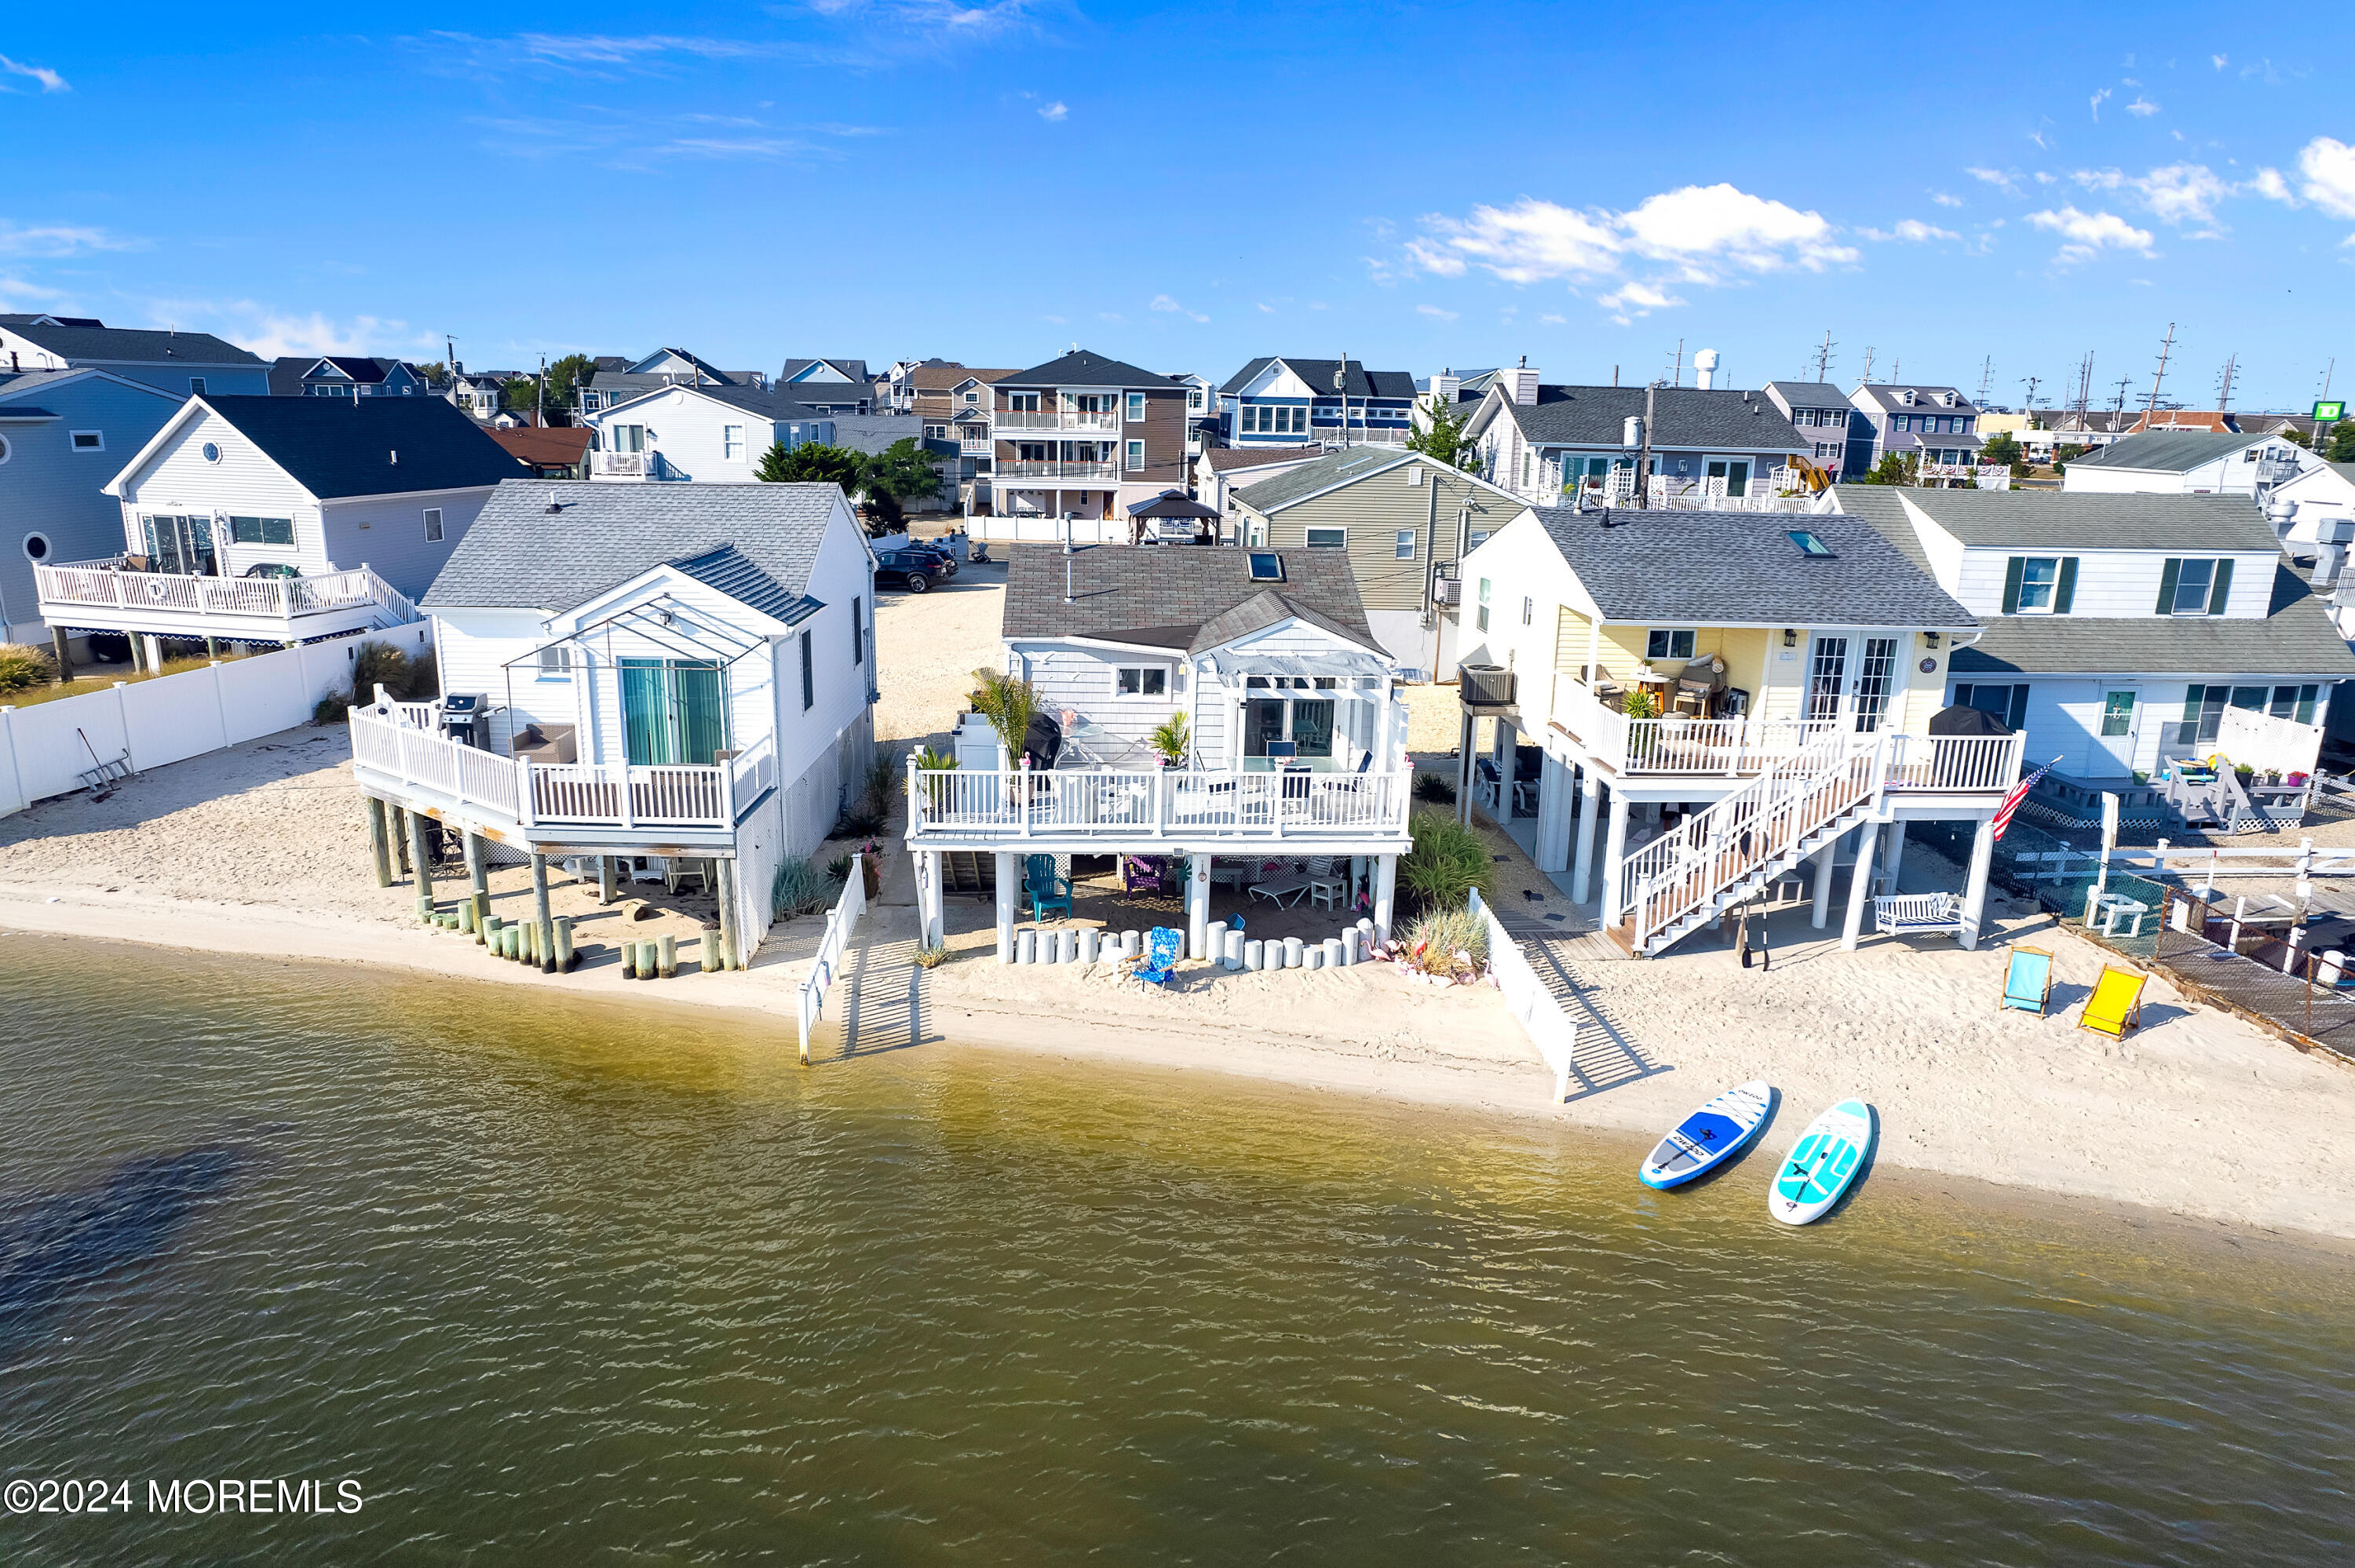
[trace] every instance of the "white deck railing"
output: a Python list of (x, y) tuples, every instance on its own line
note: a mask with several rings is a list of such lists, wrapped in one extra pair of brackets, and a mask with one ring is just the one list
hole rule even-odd
[(415, 605), (367, 567), (310, 577), (229, 577), (123, 570), (116, 560), (35, 566), (37, 591), (45, 619), (67, 623), (92, 610), (121, 609), (141, 615), (186, 615), (192, 632), (202, 635), (202, 618), (237, 618), (293, 625), (305, 618), (371, 606), (383, 608), (391, 622), (403, 623), (418, 619)]
[(1088, 431), (1116, 432), (1122, 428), (1123, 415), (1120, 409), (1095, 411), (1059, 408), (1050, 408), (1033, 411), (999, 408), (992, 411), (992, 425), (999, 431)]
[(1841, 721), (1745, 718), (1705, 719), (1678, 716), (1636, 720), (1608, 707), (1569, 671), (1555, 673), (1553, 718), (1576, 737), (1601, 764), (1623, 775), (1711, 775), (1736, 777), (1758, 773), (1806, 749), (1839, 729)]
[(1412, 775), (1403, 772), (1358, 774), (1302, 772), (1019, 770), (995, 772), (920, 768), (910, 761), (911, 842), (944, 838), (1007, 840), (1073, 836), (1117, 839), (1172, 835), (1195, 842), (1206, 837), (1259, 839), (1326, 836), (1406, 836)]
[(736, 767), (691, 765), (549, 764), (506, 758), (435, 733), (436, 705), (381, 703), (349, 714), (355, 771), (362, 784), (407, 795), (422, 794), (527, 832), (542, 828), (731, 828), (734, 821)]
[(866, 907), (864, 866), (856, 856), (840, 898), (826, 916), (824, 933), (809, 973), (797, 991), (799, 1059), (805, 1066), (810, 1062), (810, 1036), (812, 1026), (820, 1019), (826, 995), (835, 981), (851, 936)]
[(1000, 479), (1112, 480), (1116, 477), (1117, 470), (1114, 462), (1108, 461), (1072, 460), (1008, 460), (998, 462), (995, 469)]

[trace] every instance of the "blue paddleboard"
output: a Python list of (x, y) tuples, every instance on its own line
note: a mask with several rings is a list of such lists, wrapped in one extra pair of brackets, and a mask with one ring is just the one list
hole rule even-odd
[(1763, 1125), (1774, 1103), (1774, 1090), (1764, 1080), (1753, 1080), (1721, 1094), (1695, 1111), (1661, 1140), (1639, 1170), (1639, 1178), (1648, 1186), (1665, 1191), (1691, 1181), (1742, 1149)]

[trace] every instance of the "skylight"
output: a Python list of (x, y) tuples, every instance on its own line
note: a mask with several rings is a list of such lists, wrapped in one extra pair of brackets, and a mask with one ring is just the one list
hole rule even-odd
[(1787, 536), (1799, 548), (1803, 555), (1810, 558), (1833, 558), (1836, 553), (1812, 531), (1798, 530), (1788, 532)]
[(1285, 580), (1282, 560), (1279, 554), (1273, 552), (1250, 552), (1249, 556), (1249, 573), (1251, 580), (1280, 582)]

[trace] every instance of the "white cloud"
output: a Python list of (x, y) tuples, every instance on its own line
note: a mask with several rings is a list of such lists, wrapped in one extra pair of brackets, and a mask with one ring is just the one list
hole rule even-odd
[(2106, 210), (2086, 215), (2073, 206), (2029, 214), (2029, 220), (2033, 226), (2061, 234), (2064, 241), (2054, 259), (2062, 265), (2073, 265), (2094, 260), (2103, 249), (2132, 250), (2148, 257), (2153, 238), (2151, 232), (2135, 228)]
[(2212, 67), (2217, 70), (2221, 71), (2225, 69), (2228, 63), (2228, 56), (2222, 54), (2218, 54), (2211, 56)]
[(1274, 308), (1263, 302), (1260, 302), (1255, 306), (1262, 313), (1273, 314), (1278, 313)]
[(1931, 198), (1935, 205), (1950, 207), (1960, 207), (1966, 205), (1962, 198), (1945, 192), (1932, 192)]
[(2160, 112), (2159, 106), (2138, 95), (2137, 99), (2126, 106), (2127, 112), (2141, 118), (2147, 118)]
[(2301, 188), (2305, 197), (2334, 216), (2355, 218), (2355, 147), (2326, 136), (2314, 138), (2300, 153), (2298, 165), (2306, 182)]
[(1430, 304), (1424, 303), (1414, 306), (1417, 313), (1444, 322), (1452, 323), (1459, 319), (1459, 313), (1446, 310)]
[(1559, 326), (1567, 324), (1567, 319), (1564, 315), (1558, 313), (1544, 313), (1539, 318), (1540, 324), (1554, 325)]
[(2105, 88), (2094, 92), (2090, 100), (2090, 106), (2094, 120), (2098, 122), (2100, 107), (2104, 101), (2114, 96), (2112, 90)]
[(1682, 306), (1688, 302), (1639, 281), (1629, 281), (1618, 289), (1599, 297), (1598, 302), (1614, 313), (1614, 319), (1619, 325), (1630, 324), (1633, 319), (1646, 315), (1653, 310)]
[(1995, 186), (2009, 194), (2018, 195), (2017, 174), (1979, 166), (1966, 167), (1965, 172), (1973, 178)]
[(1933, 226), (1915, 219), (1909, 218), (1897, 222), (1891, 230), (1885, 231), (1870, 228), (1860, 228), (1858, 232), (1865, 238), (1877, 242), (1902, 241), (1919, 243), (1934, 239), (1955, 240), (1961, 238), (1957, 233)]
[(1187, 310), (1172, 297), (1164, 292), (1155, 296), (1149, 303), (1149, 310), (1156, 313), (1182, 314), (1194, 322), (1207, 323), (1209, 319), (1207, 315)]
[(1062, 101), (1057, 101), (1038, 110), (1039, 116), (1051, 122), (1060, 122), (1067, 119), (1069, 112), (1068, 107)]
[(439, 355), (442, 340), (432, 333), (415, 329), (401, 320), (362, 315), (339, 323), (316, 311), (303, 315), (250, 300), (220, 301), (155, 299), (147, 301), (143, 307), (155, 326), (208, 329), (265, 358), (294, 355)]
[(2278, 169), (2268, 167), (2260, 168), (2248, 185), (2248, 188), (2260, 196), (2288, 205), (2296, 205), (2296, 198)]
[(87, 226), (59, 225), (20, 226), (0, 219), (0, 256), (17, 256), (53, 259), (96, 251), (120, 251), (145, 249), (147, 240), (111, 234), (104, 229)]
[[(70, 88), (59, 73), (49, 68), (21, 63), (0, 54), (0, 77), (13, 76), (29, 79), (39, 83), (42, 91), (46, 93), (69, 91)], [(0, 79), (0, 92), (16, 90), (7, 82)]]
[(2207, 224), (2214, 222), (2216, 204), (2234, 194), (2235, 187), (2203, 164), (2179, 164), (2153, 169), (2142, 175), (2129, 175), (2115, 168), (2073, 171), (2071, 177), (2081, 188), (2111, 192), (2126, 191), (2134, 193), (2151, 214), (2170, 226), (2190, 221)]
[(67, 296), (59, 291), (33, 284), (20, 278), (0, 274), (0, 310), (13, 311), (36, 304), (45, 308), (65, 302)]
[[(1647, 309), (1676, 302), (1664, 290), (1673, 282), (1719, 286), (1740, 273), (1768, 273), (1801, 269), (1817, 271), (1856, 261), (1859, 252), (1837, 241), (1838, 229), (1819, 214), (1753, 196), (1722, 183), (1658, 193), (1625, 211), (1578, 209), (1528, 196), (1508, 207), (1476, 206), (1465, 218), (1433, 214), (1423, 218), (1424, 234), (1406, 242), (1404, 273), (1459, 277), (1474, 265), (1509, 283), (1623, 277), (1632, 261), (1665, 263), (1669, 271), (1652, 282), (1628, 284), (1616, 309)], [(1377, 278), (1387, 276), (1387, 263), (1375, 261)]]

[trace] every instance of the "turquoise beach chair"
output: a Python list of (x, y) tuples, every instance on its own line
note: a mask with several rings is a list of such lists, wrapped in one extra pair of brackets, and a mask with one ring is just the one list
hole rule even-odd
[(1153, 927), (1149, 934), (1144, 960), (1133, 973), (1139, 982), (1165, 987), (1174, 973), (1174, 967), (1182, 950), (1183, 935), (1172, 927)]
[(2000, 1008), (2031, 1012), (2041, 1017), (2048, 1010), (2052, 955), (2044, 949), (2024, 946), (2013, 946), (2009, 949)]
[(1052, 855), (1033, 855), (1025, 858), (1024, 890), (1030, 901), (1034, 924), (1041, 923), (1050, 910), (1060, 910), (1066, 917), (1072, 914), (1071, 882), (1058, 873), (1055, 859)]

